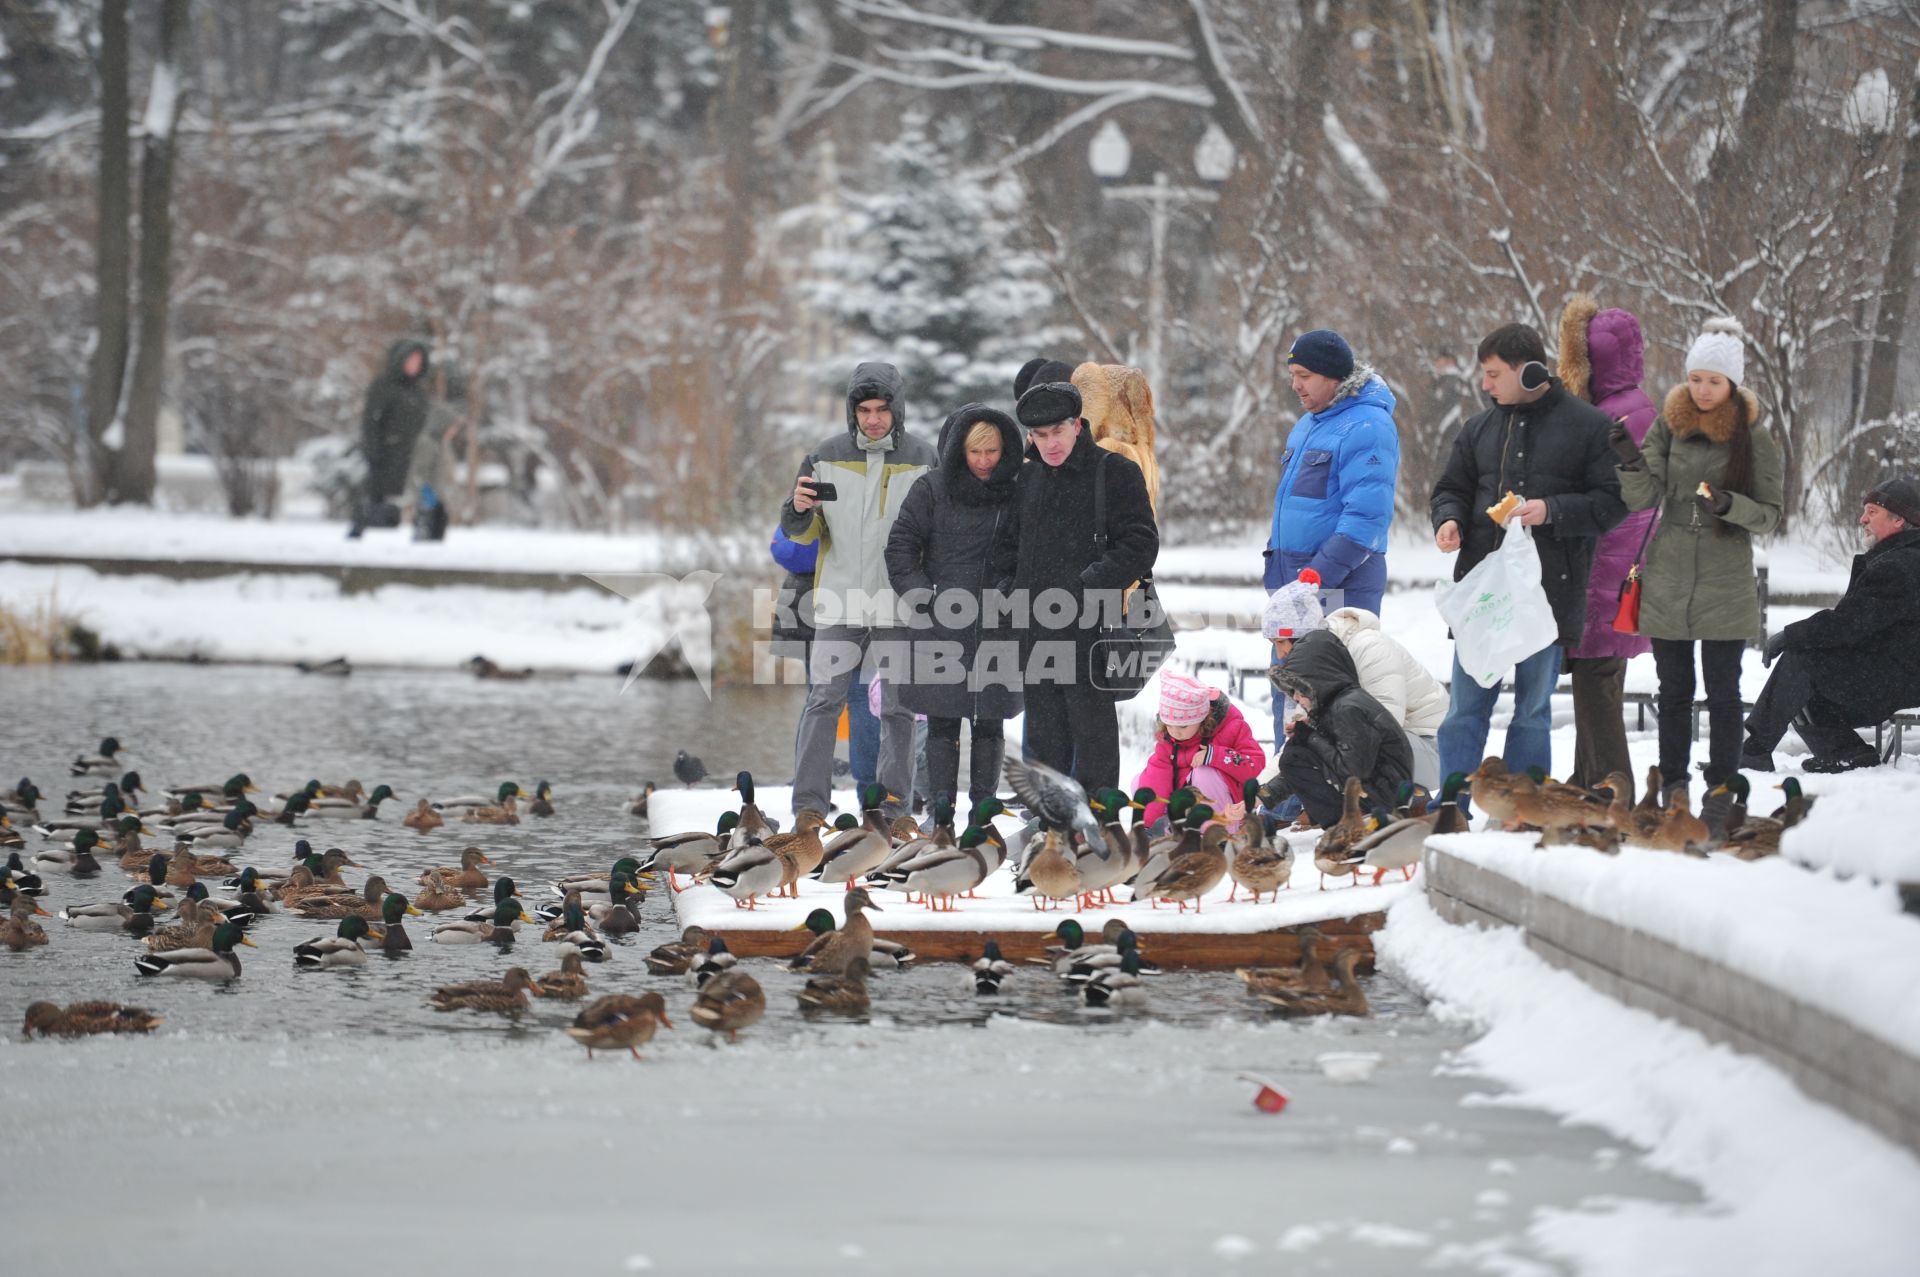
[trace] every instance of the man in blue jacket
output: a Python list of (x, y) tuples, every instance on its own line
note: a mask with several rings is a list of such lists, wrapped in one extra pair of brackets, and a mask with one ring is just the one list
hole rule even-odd
[(1295, 581), (1303, 568), (1314, 568), (1331, 597), (1327, 607), (1358, 607), (1379, 615), (1387, 577), (1385, 552), (1395, 504), (1399, 446), (1393, 415), (1396, 398), (1370, 366), (1357, 363), (1347, 342), (1333, 330), (1319, 329), (1298, 336), (1287, 356), (1292, 387), (1305, 410), (1289, 435), (1283, 456), (1265, 565), (1264, 584), (1268, 592)]

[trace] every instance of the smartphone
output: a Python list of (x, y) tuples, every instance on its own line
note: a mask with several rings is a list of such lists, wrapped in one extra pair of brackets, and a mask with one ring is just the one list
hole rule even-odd
[(835, 484), (810, 478), (808, 481), (815, 500), (819, 502), (829, 502), (837, 499), (837, 488)]

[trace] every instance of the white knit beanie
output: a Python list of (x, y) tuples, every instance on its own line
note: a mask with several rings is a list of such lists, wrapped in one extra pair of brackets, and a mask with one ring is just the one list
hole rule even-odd
[(1273, 591), (1263, 612), (1262, 634), (1270, 641), (1280, 638), (1297, 638), (1324, 626), (1323, 608), (1319, 594), (1320, 580), (1318, 573), (1310, 568), (1302, 571), (1298, 579)]
[(1704, 371), (1722, 374), (1737, 387), (1744, 382), (1744, 331), (1736, 320), (1729, 318), (1715, 318), (1707, 321), (1688, 353), (1685, 366), (1687, 372)]

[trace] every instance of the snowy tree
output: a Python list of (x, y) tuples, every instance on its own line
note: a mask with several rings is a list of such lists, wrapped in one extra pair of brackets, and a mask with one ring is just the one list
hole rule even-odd
[(1053, 298), (1038, 254), (1018, 244), (1016, 229), (1022, 193), (1014, 182), (967, 180), (953, 159), (964, 141), (964, 130), (954, 121), (930, 135), (925, 116), (909, 116), (900, 135), (879, 150), (875, 164), (858, 168), (841, 193), (848, 229), (846, 243), (818, 251), (808, 292), (814, 302), (849, 335), (846, 352), (827, 373), (842, 384), (854, 361), (879, 358), (898, 365), (921, 421), (970, 401), (1004, 400), (1017, 368), (1033, 354)]

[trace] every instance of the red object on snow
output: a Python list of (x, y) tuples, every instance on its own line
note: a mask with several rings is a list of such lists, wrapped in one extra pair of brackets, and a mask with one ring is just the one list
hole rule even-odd
[(1315, 569), (1305, 568), (1299, 573), (1298, 580), (1303, 583), (1314, 585), (1319, 585), (1323, 581), (1320, 575)]
[(1253, 1100), (1254, 1107), (1260, 1112), (1274, 1114), (1282, 1112), (1288, 1105), (1290, 1098), (1277, 1084), (1265, 1077), (1249, 1073), (1243, 1073), (1238, 1075), (1244, 1080), (1254, 1083), (1258, 1088)]

